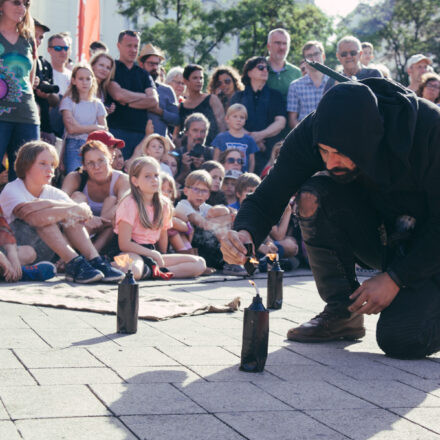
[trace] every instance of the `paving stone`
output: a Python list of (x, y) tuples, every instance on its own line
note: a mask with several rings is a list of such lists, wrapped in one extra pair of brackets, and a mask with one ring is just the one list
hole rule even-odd
[(25, 440), (62, 440), (66, 439), (83, 440), (135, 440), (136, 438), (116, 417), (89, 417), (87, 418), (63, 418), (53, 419), (21, 420), (17, 421), (17, 425)]
[(91, 328), (91, 326), (72, 313), (62, 313), (62, 314), (58, 311), (54, 313), (50, 311), (50, 315), (42, 315), (44, 314), (26, 316), (22, 318), (28, 325), (30, 327), (37, 331), (46, 329), (53, 329), (51, 330), (63, 328), (64, 330), (69, 329), (80, 329)]
[(127, 367), (140, 366), (170, 366), (179, 365), (176, 361), (172, 359), (153, 347), (134, 348), (130, 347), (119, 347), (108, 346), (104, 347), (92, 347), (88, 349), (106, 365), (113, 368), (117, 368), (119, 366)]
[(185, 394), (189, 396), (209, 412), (252, 411), (265, 411), (288, 410), (290, 407), (269, 395), (251, 383), (233, 382), (198, 382), (185, 387), (180, 387)]
[(396, 408), (392, 411), (399, 414), (407, 419), (430, 429), (439, 435), (440, 439), (440, 431), (439, 408), (414, 408), (410, 409), (406, 408)]
[(4, 329), (0, 331), (0, 348), (27, 348), (46, 349), (49, 347), (33, 330), (29, 329)]
[(125, 335), (116, 333), (112, 333), (107, 336), (118, 345), (126, 347), (139, 346), (145, 347), (146, 346), (158, 346), (169, 345), (184, 346), (184, 344), (176, 338), (172, 336), (146, 325), (141, 321), (138, 322), (138, 330), (136, 334)]
[(28, 368), (55, 368), (78, 367), (101, 367), (104, 365), (100, 362), (86, 350), (81, 348), (57, 349), (47, 349), (42, 351), (23, 349), (15, 350), (17, 355)]
[(18, 369), (0, 369), (0, 386), (23, 386), (36, 385), (35, 381), (29, 373), (22, 366)]
[(329, 378), (329, 382), (334, 384), (342, 389), (381, 407), (386, 408), (402, 407), (402, 401), (405, 407), (435, 407), (440, 408), (440, 398), (415, 389), (405, 384), (394, 381), (382, 381), (378, 380), (362, 381), (358, 381), (350, 379), (343, 380), (335, 377)]
[(141, 384), (137, 384), (111, 385), (92, 385), (91, 387), (96, 393), (108, 406), (117, 416), (124, 415), (174, 414), (206, 413), (202, 408), (187, 397), (170, 384), (159, 383)]
[(435, 380), (425, 379), (415, 376), (409, 376), (401, 380), (404, 383), (422, 391), (424, 391), (440, 398), (440, 380)]
[(121, 418), (141, 439), (167, 440), (171, 439), (188, 440), (236, 440), (244, 438), (212, 415), (204, 414), (196, 414), (194, 415), (168, 415), (146, 416), (126, 416)]
[(440, 367), (437, 362), (435, 362), (429, 359), (413, 360), (402, 360), (389, 358), (384, 356), (380, 360), (381, 363), (394, 367), (394, 368), (409, 372), (421, 378), (428, 379), (440, 379)]
[(259, 383), (258, 386), (263, 389), (269, 394), (274, 396), (296, 409), (332, 409), (336, 408), (341, 409), (370, 408), (375, 406), (367, 402), (337, 388), (321, 380), (316, 380), (315, 382), (311, 382), (301, 383), (303, 382), (289, 383), (282, 382), (274, 383)]
[(201, 377), (186, 367), (180, 366), (164, 367), (166, 366), (158, 367), (153, 367), (149, 366), (145, 367), (132, 367), (116, 366), (115, 371), (129, 383), (172, 383), (181, 384), (185, 386), (188, 384), (201, 379)]
[(118, 375), (108, 368), (104, 367), (98, 368), (89, 367), (91, 368), (84, 367), (86, 368), (53, 368), (31, 369), (32, 373), (41, 385), (77, 385), (86, 384), (109, 383), (121, 383), (124, 381)]
[(0, 387), (0, 397), (8, 411), (13, 419), (19, 419), (57, 417), (92, 416), (103, 415), (109, 415), (108, 411), (90, 391), (87, 387), (83, 386), (69, 386), (13, 387)]
[(166, 347), (162, 349), (166, 354), (184, 365), (234, 365), (240, 362), (239, 357), (232, 354), (220, 347), (210, 346), (205, 347)]
[(305, 412), (325, 424), (346, 435), (353, 440), (400, 440), (404, 439), (419, 440), (438, 440), (439, 436), (384, 409), (360, 409), (356, 410), (344, 409), (346, 410), (307, 411)]
[(2, 315), (2, 319), (0, 321), (0, 330), (7, 329), (21, 329), (19, 328), (29, 329), (29, 326), (22, 320), (20, 316), (16, 315)]
[(82, 328), (72, 329), (67, 327), (61, 330), (59, 329), (40, 329), (36, 330), (40, 336), (54, 348), (60, 348), (80, 346), (90, 346), (90, 341), (94, 341), (93, 345), (101, 344), (107, 344), (114, 345), (113, 341), (95, 329), (91, 328)]
[(23, 366), (22, 365), (19, 361), (14, 355), (11, 350), (1, 349), (0, 350), (0, 370), (4, 368), (10, 369), (11, 368), (20, 368)]
[(337, 378), (342, 381), (346, 380), (348, 377), (340, 373), (333, 368), (319, 365), (290, 365), (284, 364), (282, 365), (268, 365), (264, 368), (271, 373), (289, 382), (305, 382), (321, 380), (328, 380), (332, 378)]
[(9, 421), (0, 421), (0, 439), (11, 440), (22, 440), (22, 438), (19, 434), (13, 422)]
[(328, 440), (339, 440), (346, 439), (346, 437), (314, 420), (301, 412), (295, 411), (278, 411), (276, 412), (257, 412), (217, 413), (216, 416), (238, 431), (249, 440), (273, 439), (280, 440), (290, 440), (294, 439), (309, 440), (323, 439)]
[(9, 420), (9, 416), (6, 411), (3, 404), (0, 399), (0, 420)]

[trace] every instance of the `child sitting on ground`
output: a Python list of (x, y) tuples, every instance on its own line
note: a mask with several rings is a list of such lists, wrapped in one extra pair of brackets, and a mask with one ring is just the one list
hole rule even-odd
[(236, 180), (243, 174), (239, 171), (233, 170), (226, 171), (222, 186), (222, 190), (225, 195), (227, 206), (231, 206), (237, 202), (236, 189)]
[(236, 103), (230, 106), (227, 110), (225, 120), (228, 130), (217, 135), (211, 144), (215, 147), (214, 154), (214, 160), (219, 160), (220, 153), (234, 147), (241, 153), (241, 157), (243, 162), (241, 171), (246, 171), (253, 172), (255, 168), (255, 153), (259, 151), (259, 149), (254, 139), (248, 134), (244, 128), (248, 115), (246, 107), (244, 105)]
[(227, 203), (225, 195), (221, 189), (222, 185), (225, 175), (225, 170), (222, 164), (213, 160), (205, 162), (201, 165), (201, 169), (208, 171), (212, 178), (212, 185), (209, 199), (207, 201), (208, 204), (213, 205), (227, 205)]
[[(168, 246), (168, 238), (167, 231), (172, 225), (172, 207), (170, 201), (161, 194), (160, 183), (160, 166), (157, 160), (151, 157), (141, 157), (134, 160), (130, 167), (129, 177), (131, 191), (120, 203), (116, 212), (115, 231), (120, 252), (128, 253), (132, 261), (133, 272), (135, 279), (155, 278), (168, 279), (174, 274), (177, 278), (190, 278), (199, 276), (205, 271), (206, 267), (204, 259), (195, 255), (172, 254), (165, 254)], [(130, 265), (128, 261), (118, 266), (126, 272)], [(154, 247), (157, 242), (158, 250)]]
[(252, 173), (244, 173), (236, 179), (235, 188), (235, 193), (238, 201), (229, 206), (237, 210), (239, 210), (242, 203), (247, 196), (248, 195), (254, 193), (256, 189), (261, 182), (261, 180), (256, 174)]

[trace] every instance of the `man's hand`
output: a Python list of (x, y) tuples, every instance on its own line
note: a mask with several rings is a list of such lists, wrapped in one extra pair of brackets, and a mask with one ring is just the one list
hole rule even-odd
[(199, 157), (194, 157), (192, 158), (192, 162), (194, 166), (194, 168), (199, 169), (204, 162), (205, 160), (203, 156), (203, 155)]
[(221, 241), (221, 250), (225, 261), (230, 264), (234, 264), (243, 265), (246, 261), (247, 258), (246, 255), (247, 252), (246, 247), (242, 244), (247, 243), (253, 243), (251, 235), (247, 231), (243, 230), (237, 232), (233, 230), (229, 230), (226, 234)]
[(391, 304), (399, 291), (399, 287), (391, 278), (387, 273), (381, 273), (366, 281), (350, 296), (350, 299), (355, 300), (348, 310), (357, 314), (375, 314), (379, 313)]
[(182, 155), (182, 161), (181, 161), (183, 166), (187, 168), (190, 168), (193, 159), (192, 156), (189, 155), (189, 152), (187, 152)]

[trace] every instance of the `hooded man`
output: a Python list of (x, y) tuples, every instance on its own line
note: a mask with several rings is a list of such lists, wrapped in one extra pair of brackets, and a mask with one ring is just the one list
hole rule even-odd
[[(340, 339), (357, 339), (364, 336), (363, 315), (381, 313), (377, 328), (377, 341), (382, 350), (390, 356), (402, 358), (420, 358), (440, 350), (440, 194), (440, 110), (402, 86), (386, 79), (371, 78), (356, 82), (351, 81), (337, 85), (324, 95), (316, 110), (305, 118), (287, 137), (274, 168), (254, 193), (245, 200), (237, 216), (234, 228), (222, 242), (223, 259), (232, 264), (244, 264), (246, 251), (243, 243), (253, 242), (256, 249), (280, 217), (291, 196), (297, 192), (299, 220), (310, 263), (321, 298), (327, 303), (324, 311), (308, 322), (288, 331), (288, 339), (301, 342), (321, 342)], [(356, 278), (355, 262), (379, 269), (380, 273), (360, 285)]]

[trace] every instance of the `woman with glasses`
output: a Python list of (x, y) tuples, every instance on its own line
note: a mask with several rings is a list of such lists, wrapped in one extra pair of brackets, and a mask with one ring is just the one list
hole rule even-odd
[(440, 75), (433, 72), (429, 72), (424, 74), (421, 78), (421, 83), (416, 93), (418, 97), (422, 97), (436, 104), (440, 105)]
[(230, 104), (230, 101), (235, 92), (243, 90), (244, 88), (237, 70), (232, 67), (226, 66), (218, 66), (212, 74), (208, 84), (207, 89), (210, 94), (214, 94), (218, 96), (222, 103), (225, 111), (226, 112)]
[(235, 93), (231, 100), (231, 105), (235, 103), (243, 104), (246, 108), (248, 113), (248, 117), (244, 128), (248, 131), (259, 147), (259, 151), (255, 155), (255, 173), (259, 174), (269, 159), (273, 145), (281, 138), (281, 132), (284, 128), (286, 124), (286, 111), (281, 93), (268, 87), (266, 83), (268, 79), (268, 65), (265, 57), (253, 57), (247, 60), (243, 68), (242, 79), (245, 89)]
[(236, 170), (242, 172), (244, 161), (242, 157), (242, 152), (237, 148), (231, 148), (224, 151), (220, 154), (219, 162), (223, 165), (225, 171), (232, 170)]
[(9, 167), (8, 176), (10, 181), (16, 177), (13, 164), (19, 147), (27, 141), (40, 139), (40, 120), (37, 106), (34, 98), (33, 89), (35, 74), (37, 53), (34, 38), (34, 23), (29, 11), (30, 1), (26, 0), (0, 0), (0, 46), (2, 50), (0, 56), (0, 163), (7, 152)]
[(183, 78), (183, 67), (172, 67), (169, 71), (165, 79), (165, 84), (166, 84), (172, 87), (175, 93), (177, 99), (179, 103), (183, 102), (184, 98), (185, 89), (186, 87)]

